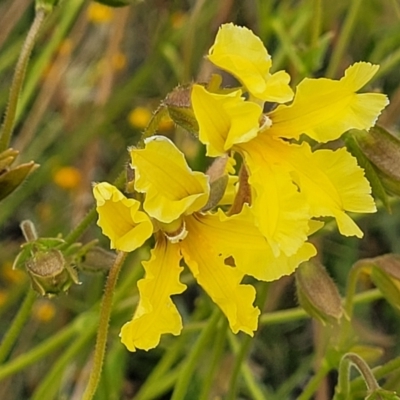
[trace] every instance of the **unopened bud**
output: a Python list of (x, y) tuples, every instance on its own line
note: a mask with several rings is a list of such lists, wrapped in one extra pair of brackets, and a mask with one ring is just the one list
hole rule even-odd
[(400, 310), (400, 255), (392, 254), (388, 254), (383, 256), (377, 257), (371, 260), (372, 267), (371, 274), (371, 279), (389, 303), (398, 310)]
[(308, 314), (317, 319), (325, 325), (327, 323), (334, 324), (341, 318), (343, 313), (340, 296), (337, 288), (333, 281), (327, 273), (324, 267), (318, 263), (314, 262), (305, 262), (300, 265), (295, 274), (298, 299), (300, 304)]
[(400, 139), (379, 126), (375, 126), (370, 129), (369, 132), (361, 131), (352, 131), (352, 134), (364, 156), (374, 165), (381, 180), (383, 186), (390, 194), (400, 195)]
[(199, 130), (199, 127), (192, 108), (191, 101), (191, 86), (177, 86), (173, 91), (169, 93), (164, 102), (168, 109), (169, 114), (172, 120), (178, 125), (182, 127), (188, 131), (197, 135)]
[(61, 252), (54, 249), (52, 250), (36, 252), (32, 258), (26, 262), (26, 268), (31, 279), (33, 289), (43, 296), (48, 296), (50, 297), (58, 294), (63, 291), (67, 291), (72, 283), (79, 283), (78, 279), (74, 270), (69, 266), (67, 264)]
[(94, 272), (105, 272), (109, 270), (115, 262), (116, 256), (115, 252), (107, 251), (97, 246), (91, 248), (82, 256), (80, 261), (77, 268), (87, 271)]
[(10, 148), (1, 153), (0, 154), (0, 201), (6, 197), (19, 187), (28, 175), (30, 173), (36, 169), (39, 165), (31, 161), (31, 162), (22, 164), (16, 167), (11, 167), (11, 165), (14, 161), (19, 152)]

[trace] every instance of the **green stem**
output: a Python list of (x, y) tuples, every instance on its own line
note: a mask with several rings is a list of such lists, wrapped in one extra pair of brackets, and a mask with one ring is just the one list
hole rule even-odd
[[(241, 367), (241, 373), (243, 377), (246, 386), (250, 394), (252, 399), (257, 400), (262, 400), (271, 398), (273, 396), (270, 394), (266, 395), (260, 388), (256, 381), (253, 371), (249, 367), (246, 363), (242, 363), (240, 367)], [(240, 352), (238, 340), (231, 332), (228, 332), (228, 338), (232, 349), (235, 355), (236, 355)]]
[(97, 388), (100, 379), (105, 352), (110, 318), (112, 307), (113, 296), (119, 273), (127, 255), (125, 252), (119, 252), (114, 264), (111, 268), (108, 276), (101, 306), (99, 323), (94, 356), (93, 366), (87, 387), (83, 395), (83, 400), (89, 400), (93, 398)]
[(354, 29), (356, 21), (358, 16), (361, 15), (360, 8), (363, 0), (351, 0), (350, 8), (348, 12), (342, 29), (336, 45), (333, 51), (327, 71), (326, 76), (330, 78), (334, 78), (336, 76), (340, 63), (343, 58), (346, 49), (351, 40), (351, 35)]
[(314, 0), (314, 6), (313, 19), (311, 37), (311, 48), (315, 49), (318, 47), (318, 43), (321, 30), (322, 20), (322, 0)]
[(338, 395), (337, 400), (344, 400), (348, 398), (349, 391), (350, 387), (349, 382), (349, 371), (351, 366), (355, 366), (360, 373), (370, 393), (375, 391), (380, 388), (377, 381), (368, 365), (361, 357), (354, 353), (346, 353), (342, 358), (340, 363)]
[(0, 347), (0, 364), (2, 364), (8, 356), (18, 337), (25, 323), (30, 316), (32, 307), (37, 297), (35, 293), (30, 287), (21, 306), (10, 327), (5, 335)]
[(56, 363), (52, 366), (51, 370), (47, 372), (44, 378), (40, 383), (40, 385), (36, 388), (31, 400), (53, 399), (54, 398), (65, 369), (69, 364), (70, 366), (74, 357), (78, 354), (84, 352), (87, 343), (91, 338), (94, 330), (86, 329), (78, 335), (67, 350), (58, 358)]
[[(229, 387), (229, 391), (227, 396), (227, 400), (234, 400), (238, 398), (237, 393), (237, 389), (241, 368), (245, 363), (245, 359), (249, 352), (252, 342), (252, 336), (246, 336), (241, 343), (241, 347), (237, 355), (236, 354), (235, 362), (230, 381)], [(258, 293), (257, 303), (258, 307), (262, 309), (266, 300), (268, 292), (268, 285), (264, 283)]]
[(205, 378), (203, 382), (201, 393), (198, 400), (207, 400), (211, 398), (210, 393), (216, 372), (220, 365), (220, 361), (225, 347), (226, 334), (228, 326), (228, 322), (225, 317), (220, 325), (219, 329), (216, 336), (213, 348), (213, 353), (210, 359), (208, 370)]
[(3, 124), (0, 131), (0, 152), (6, 150), (9, 146), (14, 126), (19, 97), (21, 90), (30, 56), (32, 51), (38, 34), (47, 14), (46, 10), (39, 8), (36, 11), (34, 20), (27, 35), (18, 60), (15, 70), (11, 86), (9, 100)]
[[(380, 379), (397, 370), (400, 370), (400, 357), (397, 357), (384, 365), (373, 368), (372, 371), (376, 379)], [(354, 380), (351, 384), (351, 388), (352, 392), (354, 392), (362, 389), (363, 383), (364, 385), (364, 380), (360, 377)]]
[(344, 309), (348, 318), (351, 319), (353, 311), (354, 301), (358, 280), (361, 272), (367, 268), (368, 264), (364, 260), (360, 260), (355, 263), (350, 270), (348, 279), (348, 283), (347, 285), (344, 305)]
[(297, 400), (307, 400), (311, 398), (318, 388), (323, 379), (324, 379), (331, 369), (328, 363), (323, 360), (322, 363), (321, 367), (317, 370), (317, 372), (310, 380), (306, 386), (302, 393), (298, 398)]
[(52, 352), (62, 346), (66, 342), (80, 334), (83, 329), (95, 330), (96, 324), (96, 320), (91, 313), (81, 318), (76, 319), (72, 324), (57, 333), (33, 349), (26, 353), (25, 353), (6, 364), (0, 366), (0, 381), (5, 378), (18, 372), (41, 359), (47, 356)]
[(207, 325), (203, 330), (194, 346), (191, 350), (182, 369), (183, 370), (176, 384), (171, 400), (181, 400), (185, 399), (190, 382), (193, 377), (193, 373), (198, 363), (199, 358), (204, 354), (206, 347), (215, 333), (218, 322), (221, 316), (221, 313), (217, 307), (209, 319)]

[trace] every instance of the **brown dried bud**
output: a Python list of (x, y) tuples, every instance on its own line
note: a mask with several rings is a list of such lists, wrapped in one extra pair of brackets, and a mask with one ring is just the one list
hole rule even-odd
[(72, 283), (79, 283), (76, 273), (66, 262), (62, 254), (59, 250), (52, 249), (47, 251), (39, 251), (34, 254), (32, 258), (25, 263), (26, 268), (31, 279), (33, 289), (43, 296), (48, 296), (50, 297), (59, 294), (60, 292), (68, 290)]

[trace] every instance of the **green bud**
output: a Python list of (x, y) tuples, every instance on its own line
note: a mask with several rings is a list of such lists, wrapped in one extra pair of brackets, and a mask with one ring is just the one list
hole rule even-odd
[(387, 301), (394, 307), (400, 311), (400, 255), (392, 254), (388, 254), (383, 256), (377, 257), (371, 260), (372, 267), (371, 274), (371, 279), (381, 292)]
[(215, 207), (220, 201), (223, 198), (229, 179), (226, 169), (227, 163), (229, 159), (227, 156), (216, 158), (209, 168), (206, 173), (209, 177), (210, 181), (210, 193), (208, 201), (206, 205), (202, 209), (202, 211), (207, 211)]
[(171, 118), (176, 124), (182, 127), (188, 131), (194, 134), (198, 134), (199, 128), (198, 124), (193, 111), (191, 104), (191, 86), (178, 86), (171, 92), (168, 95), (164, 101), (164, 105), (167, 106), (168, 111)]
[(114, 263), (116, 258), (116, 254), (114, 252), (108, 251), (96, 246), (89, 249), (86, 253), (82, 255), (80, 260), (78, 264), (78, 268), (86, 271), (95, 272), (107, 272), (111, 268)]
[(400, 139), (379, 126), (374, 126), (369, 132), (363, 131), (351, 131), (362, 152), (365, 156), (375, 167), (378, 174), (381, 179), (382, 184), (386, 191), (392, 194), (399, 195), (400, 191)]
[(32, 288), (41, 295), (50, 297), (66, 291), (68, 290), (72, 283), (79, 283), (76, 273), (66, 262), (62, 253), (58, 250), (54, 249), (45, 252), (41, 251), (36, 252), (25, 264), (29, 277), (31, 278)]
[(33, 162), (25, 163), (13, 168), (9, 166), (14, 160), (13, 156), (11, 156), (0, 159), (0, 164), (3, 168), (0, 171), (0, 201), (6, 197), (10, 194), (17, 188), (18, 188), (29, 174), (36, 169), (39, 165)]
[(305, 262), (300, 265), (297, 270), (295, 276), (297, 293), (300, 304), (308, 314), (317, 319), (323, 324), (333, 324), (337, 323), (343, 314), (340, 295), (336, 286), (333, 281), (327, 273), (324, 267), (318, 263), (314, 262)]

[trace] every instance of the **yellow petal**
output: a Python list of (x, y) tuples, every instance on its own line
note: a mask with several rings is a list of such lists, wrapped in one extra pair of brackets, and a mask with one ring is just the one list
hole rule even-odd
[(286, 275), (291, 275), (300, 263), (307, 260), (316, 254), (316, 250), (312, 244), (306, 243), (293, 255), (288, 257), (283, 253), (275, 257), (269, 244), (254, 223), (254, 217), (249, 206), (245, 204), (240, 214), (227, 217), (220, 209), (217, 214), (199, 215), (194, 215), (193, 218), (196, 218), (201, 224), (196, 228), (196, 232), (201, 232), (201, 236), (207, 236), (207, 240), (218, 250), (221, 258), (226, 260), (229, 256), (234, 258), (236, 267), (246, 274), (254, 277), (259, 280), (270, 281), (276, 280)]
[(204, 289), (215, 303), (219, 306), (226, 316), (229, 322), (231, 328), (234, 333), (241, 331), (253, 336), (253, 332), (257, 329), (259, 310), (252, 305), (254, 301), (256, 293), (254, 288), (250, 285), (240, 284), (245, 274), (237, 268), (226, 265), (217, 244), (213, 243), (213, 237), (208, 237), (208, 228), (202, 224), (202, 218), (197, 216), (191, 216), (186, 218), (188, 232), (188, 236), (180, 244), (185, 261), (192, 272), (197, 281)]
[(309, 227), (308, 223), (311, 216), (305, 196), (299, 192), (289, 172), (277, 163), (280, 159), (279, 153), (264, 145), (262, 138), (254, 140), (250, 143), (243, 145), (245, 160), (249, 170), (249, 182), (254, 190), (254, 196), (252, 209), (259, 228), (268, 241), (272, 248), (274, 254), (277, 258), (282, 250), (286, 256), (291, 256), (297, 253), (307, 239)]
[(146, 193), (146, 197), (143, 205), (146, 212), (151, 216), (164, 223), (170, 223), (185, 214), (200, 210), (207, 202), (209, 194), (208, 178), (205, 174), (192, 171), (187, 164), (184, 156), (168, 138), (161, 136), (152, 136), (146, 143), (145, 149), (131, 149), (132, 166), (135, 170), (135, 189), (140, 192)]
[[(288, 84), (288, 74), (282, 81), (283, 75), (279, 74), (272, 78), (269, 72), (271, 65), (271, 58), (261, 40), (250, 30), (244, 27), (240, 27), (230, 23), (221, 26), (216, 37), (214, 45), (211, 47), (208, 58), (213, 63), (222, 69), (229, 72), (239, 80), (254, 97), (266, 101), (276, 101), (283, 102), (290, 101), (293, 96), (293, 94)], [(280, 80), (279, 85), (276, 85), (277, 80)]]
[(389, 103), (386, 95), (375, 93), (357, 94), (356, 92), (371, 79), (379, 67), (369, 63), (361, 62), (353, 65), (345, 71), (345, 76), (339, 80), (332, 80), (324, 78), (314, 79), (304, 79), (298, 86), (293, 103), (288, 106), (282, 105), (270, 113), (269, 117), (272, 121), (272, 127), (268, 129), (268, 134), (286, 138), (298, 138), (303, 133), (320, 142), (325, 142), (336, 139), (349, 129), (368, 129), (374, 125), (382, 109)]
[(115, 187), (105, 182), (94, 185), (93, 192), (97, 205), (97, 210), (99, 217), (97, 224), (101, 227), (103, 234), (109, 238), (111, 242), (111, 247), (122, 251), (129, 252), (133, 251), (141, 246), (150, 237), (153, 232), (153, 226), (148, 216), (143, 212), (139, 210), (140, 203), (136, 200), (127, 198)]
[(203, 87), (199, 85), (194, 85), (192, 89), (191, 99), (194, 112), (199, 125), (199, 137), (201, 142), (206, 145), (208, 156), (214, 157), (222, 155), (235, 144), (247, 142), (257, 135), (259, 127), (259, 119), (262, 113), (261, 107), (256, 103), (245, 101), (241, 94), (240, 90), (223, 95), (210, 93)]
[(179, 281), (179, 277), (183, 268), (179, 266), (181, 256), (179, 247), (170, 243), (161, 235), (159, 235), (155, 248), (152, 252), (151, 259), (147, 262), (142, 262), (146, 273), (145, 278), (140, 280), (138, 283), (140, 298), (138, 307), (132, 320), (123, 326), (120, 334), (122, 343), (131, 351), (135, 351), (137, 348), (147, 350), (155, 347), (159, 344), (161, 335), (166, 333), (170, 333), (174, 335), (179, 335), (182, 328), (182, 321), (178, 311), (171, 299), (171, 295), (180, 294), (185, 290), (186, 286)]
[(362, 168), (357, 165), (356, 159), (349, 154), (344, 147), (335, 151), (329, 150), (319, 150), (312, 152), (310, 147), (306, 142), (299, 146), (280, 142), (282, 162), (289, 163), (293, 171), (293, 176), (301, 191), (307, 198), (307, 202), (310, 206), (310, 211), (314, 217), (327, 216), (332, 216), (336, 218), (340, 232), (344, 235), (362, 237), (362, 232), (355, 223), (345, 212), (369, 213), (375, 212), (376, 208), (372, 197), (369, 183), (365, 177)]

